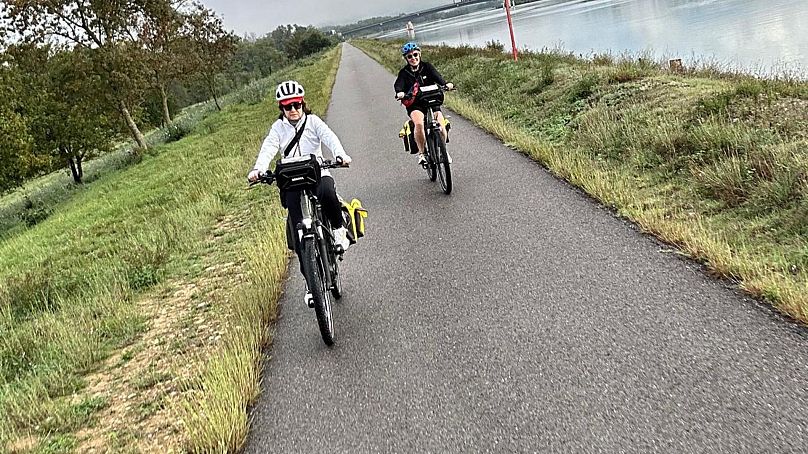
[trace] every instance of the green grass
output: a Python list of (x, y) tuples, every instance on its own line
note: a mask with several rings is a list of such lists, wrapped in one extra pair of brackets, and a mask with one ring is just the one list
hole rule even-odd
[[(307, 101), (317, 113), (325, 112), (339, 59), (338, 48), (301, 62), (297, 67), (232, 94), (233, 102), (221, 112), (207, 115), (178, 141), (155, 146), (136, 164), (113, 169), (51, 206), (49, 215), (29, 226), (17, 226), (0, 241), (0, 430), (0, 447), (34, 436), (45, 452), (68, 452), (80, 446), (73, 433), (94, 422), (94, 414), (105, 407), (91, 395), (76, 405), (74, 395), (81, 396), (87, 374), (98, 370), (100, 361), (133, 342), (150, 327), (150, 319), (138, 306), (143, 299), (159, 298), (174, 280), (192, 281), (204, 272), (202, 262), (244, 261), (245, 276), (227, 289), (232, 295), (221, 312), (211, 312), (225, 327), (219, 351), (209, 357), (183, 357), (184, 365), (199, 371), (199, 384), (193, 392), (164, 403), (185, 423), (187, 449), (196, 453), (237, 449), (247, 433), (246, 407), (257, 397), (261, 347), (268, 341), (267, 323), (274, 318), (287, 260), (283, 224), (284, 215), (274, 187), (246, 191), (245, 174), (252, 166), (263, 136), (278, 113), (273, 101), (263, 99), (268, 88), (285, 78), (298, 78), (307, 88)], [(143, 377), (123, 377), (137, 390), (146, 390), (171, 378), (167, 371), (155, 370)], [(235, 218), (245, 227), (234, 229), (223, 244), (211, 245), (210, 237), (217, 234), (217, 225), (225, 218)], [(141, 353), (140, 347), (123, 351), (118, 367)], [(140, 411), (146, 416), (159, 408), (145, 406)], [(115, 443), (124, 443), (132, 437), (115, 437)]]
[[(710, 68), (688, 68), (678, 75), (645, 58), (632, 59), (599, 54), (588, 61), (563, 52), (523, 53), (517, 63), (495, 48), (476, 49), (468, 47), (426, 46), (423, 55), (460, 89), (447, 98), (448, 106), (546, 166), (550, 171), (576, 185), (649, 232), (677, 246), (718, 275), (732, 279), (754, 296), (764, 298), (785, 314), (808, 324), (808, 117), (808, 83), (790, 79), (766, 80)], [(395, 42), (360, 40), (353, 43), (392, 71), (397, 71), (402, 64)]]

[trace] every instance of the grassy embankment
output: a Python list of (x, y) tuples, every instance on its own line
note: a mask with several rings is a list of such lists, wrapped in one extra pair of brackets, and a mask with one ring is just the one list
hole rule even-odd
[[(47, 218), (57, 205), (70, 199), (75, 193), (83, 191), (85, 186), (74, 184), (69, 171), (55, 172), (27, 181), (20, 187), (0, 197), (0, 239), (13, 235)], [(146, 142), (149, 148), (177, 140), (187, 134), (204, 118), (217, 111), (214, 103), (211, 101), (186, 107), (175, 117), (172, 126), (154, 129), (145, 133)], [(141, 156), (133, 153), (134, 143), (130, 140), (121, 143), (111, 152), (84, 163), (84, 183), (89, 183), (109, 173), (117, 171), (131, 164), (138, 162)], [(221, 97), (219, 103), (223, 106), (248, 102), (263, 94), (266, 89), (266, 80), (257, 80)]]
[[(446, 98), (448, 106), (577, 186), (650, 232), (706, 265), (711, 272), (737, 282), (742, 289), (773, 304), (777, 309), (804, 323), (808, 322), (808, 83), (789, 80), (763, 80), (705, 69), (672, 73), (654, 62), (600, 55), (588, 60), (557, 52), (523, 53), (518, 63), (498, 50), (425, 46), (423, 55), (460, 89)], [(353, 43), (395, 73), (403, 64), (398, 49), (401, 43), (360, 40)]]
[(339, 61), (339, 47), (299, 63), (297, 67), (263, 82), (261, 95), (204, 118), (183, 140), (153, 148), (140, 162), (97, 179), (54, 208), (49, 217), (29, 228), (15, 227), (0, 244), (0, 451), (24, 452), (117, 451), (165, 452), (169, 451), (222, 452), (237, 450), (248, 432), (246, 408), (257, 397), (261, 348), (270, 341), (267, 327), (276, 314), (287, 262), (283, 225), (285, 213), (279, 205), (275, 188), (263, 187), (247, 191), (244, 176), (251, 167), (263, 136), (278, 113), (273, 101), (262, 97), (281, 79), (296, 78), (307, 87), (307, 100), (316, 112), (325, 112)]

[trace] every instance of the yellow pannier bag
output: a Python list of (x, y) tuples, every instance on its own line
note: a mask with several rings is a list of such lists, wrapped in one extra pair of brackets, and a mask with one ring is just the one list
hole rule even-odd
[(404, 145), (404, 149), (411, 154), (417, 153), (417, 146), (414, 137), (414, 127), (413, 122), (410, 120), (405, 122), (402, 128), (399, 132), (399, 136), (403, 141)]
[(342, 207), (343, 215), (349, 235), (349, 239), (351, 243), (355, 243), (357, 239), (363, 237), (365, 232), (365, 219), (367, 216), (367, 210), (363, 208), (360, 200), (355, 198), (348, 202), (342, 200)]
[[(415, 154), (417, 151), (417, 145), (414, 136), (414, 125), (412, 121), (408, 119), (399, 132), (399, 137), (403, 140), (405, 152), (406, 150), (411, 154)], [(449, 119), (444, 116), (443, 119), (443, 123), (447, 133), (446, 142), (449, 143), (449, 133), (451, 126)]]

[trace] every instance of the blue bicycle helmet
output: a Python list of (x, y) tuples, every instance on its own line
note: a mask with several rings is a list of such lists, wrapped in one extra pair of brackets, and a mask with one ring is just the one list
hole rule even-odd
[(401, 47), (401, 52), (402, 56), (404, 56), (408, 53), (414, 50), (420, 50), (420, 47), (414, 42), (408, 42)]

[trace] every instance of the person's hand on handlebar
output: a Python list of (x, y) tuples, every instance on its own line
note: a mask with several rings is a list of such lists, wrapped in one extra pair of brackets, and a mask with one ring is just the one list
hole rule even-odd
[(249, 173), (247, 177), (248, 181), (253, 182), (257, 182), (261, 175), (261, 173), (258, 169), (254, 169), (249, 172)]
[(400, 100), (404, 98), (405, 97), (405, 93), (403, 92), (399, 92), (395, 94), (395, 99)]
[(345, 154), (335, 158), (335, 163), (343, 167), (349, 167), (349, 166), (352, 161), (352, 159), (349, 155)]
[(454, 87), (453, 83), (449, 82), (445, 84), (446, 91), (447, 90), (453, 90), (454, 88)]

